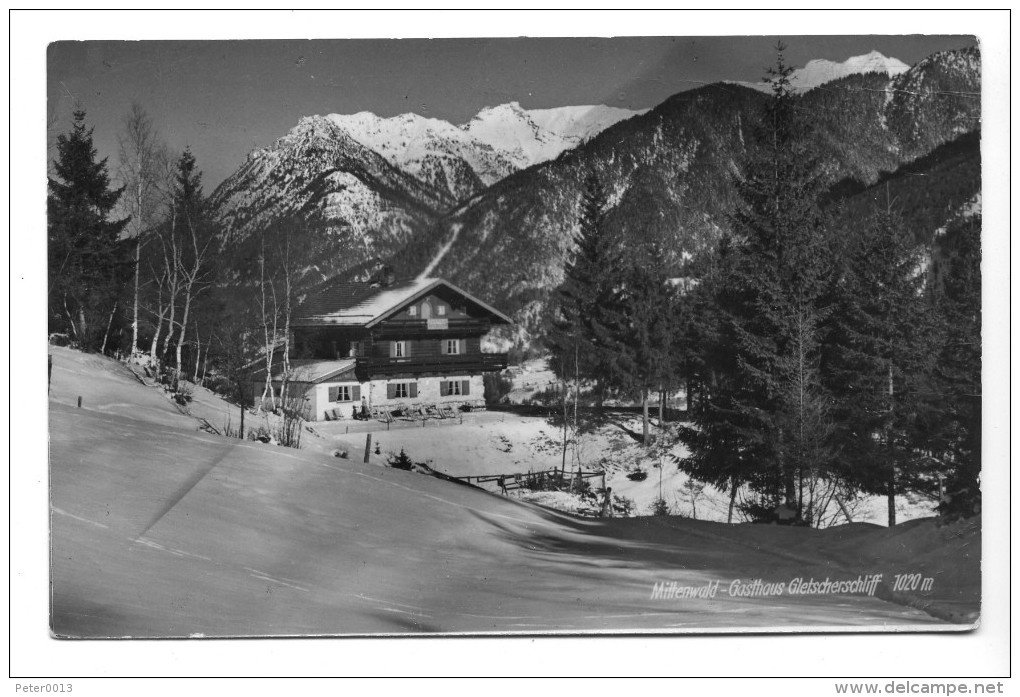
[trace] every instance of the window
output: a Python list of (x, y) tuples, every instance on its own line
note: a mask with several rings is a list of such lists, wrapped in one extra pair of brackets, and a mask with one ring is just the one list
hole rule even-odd
[(391, 400), (400, 399), (416, 399), (418, 395), (417, 386), (417, 382), (411, 382), (391, 383), (387, 384), (387, 399)]
[(448, 339), (444, 341), (444, 353), (450, 355), (455, 355), (461, 353), (460, 348), (460, 340), (456, 339)]
[(442, 316), (446, 315), (446, 309), (447, 309), (445, 305), (440, 304), (437, 308), (437, 314), (438, 316)]
[(395, 341), (391, 343), (391, 357), (400, 358), (407, 357), (407, 347), (405, 341)]
[(464, 396), (470, 394), (470, 380), (449, 380), (440, 382), (440, 397), (453, 396)]
[(410, 316), (414, 317), (417, 316), (417, 309), (418, 309), (416, 305), (413, 305), (408, 308), (408, 312)]
[(329, 402), (350, 402), (360, 400), (360, 385), (339, 385), (329, 387)]

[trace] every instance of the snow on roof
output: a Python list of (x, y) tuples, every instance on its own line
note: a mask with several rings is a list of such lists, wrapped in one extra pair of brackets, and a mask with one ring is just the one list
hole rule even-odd
[(353, 369), (356, 362), (353, 358), (338, 360), (291, 360), (292, 369), (291, 380), (295, 382), (303, 382), (316, 383), (325, 381)]
[(307, 301), (298, 308), (296, 324), (309, 323), (348, 326), (367, 326), (398, 310), (404, 305), (441, 285), (445, 286), (475, 303), (506, 323), (510, 323), (509, 317), (443, 279), (432, 277), (420, 277), (413, 279), (399, 281), (388, 287), (366, 282), (328, 282), (308, 295)]

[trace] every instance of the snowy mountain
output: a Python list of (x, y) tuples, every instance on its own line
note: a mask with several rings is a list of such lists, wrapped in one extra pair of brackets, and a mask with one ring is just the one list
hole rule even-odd
[(353, 139), (346, 130), (329, 119), (315, 116), (303, 118), (292, 131), (269, 147), (253, 151), (242, 166), (218, 187), (211, 198), (225, 230), (225, 242), (239, 241), (279, 220), (295, 216), (324, 222), (349, 245), (355, 262), (393, 252), (406, 241), (410, 233), (430, 224), (455, 201), (448, 193), (434, 189), (410, 174), (394, 166), (381, 155)]
[[(748, 154), (748, 135), (767, 97), (760, 89), (718, 84), (680, 92), (644, 114), (602, 106), (528, 110), (515, 103), (484, 109), (462, 126), (409, 113), (386, 119), (370, 113), (307, 117), (274, 145), (253, 152), (241, 168), (218, 188), (213, 197), (229, 235), (243, 239), (290, 215), (321, 223), (346, 252), (323, 257), (319, 273), (350, 273), (381, 256), (407, 276), (426, 269), (486, 298), (499, 298), (521, 327), (535, 327), (548, 292), (559, 282), (576, 233), (580, 189), (586, 172), (596, 172), (610, 195), (609, 223), (625, 238), (637, 241), (655, 229), (687, 254), (712, 243), (725, 228), (734, 202), (733, 179)], [(804, 106), (816, 116), (810, 144), (828, 183), (851, 182), (866, 186), (980, 127), (980, 53), (976, 48), (936, 53), (904, 72), (901, 63), (875, 53), (840, 63), (814, 61), (797, 73), (800, 89), (844, 72), (830, 87), (803, 93)], [(970, 170), (961, 177), (963, 202), (974, 196)]]
[(382, 156), (391, 164), (436, 189), (445, 191), (458, 200), (463, 200), (521, 167), (501, 150), (446, 121), (408, 113), (388, 118), (380, 117), (370, 112), (360, 112), (352, 115), (330, 114), (324, 118), (346, 133), (351, 138)]
[(564, 151), (584, 143), (605, 128), (639, 112), (601, 106), (568, 107), (528, 111), (513, 103), (485, 109), (463, 126), (410, 113), (384, 118), (369, 112), (305, 117), (286, 135), (269, 147), (252, 151), (244, 164), (217, 189), (212, 198), (229, 239), (246, 239), (255, 230), (294, 215), (323, 222), (356, 251), (348, 262), (360, 263), (374, 257), (391, 254), (415, 232), (427, 228), (444, 213), (515, 172), (558, 156)]
[(459, 126), (440, 119), (428, 118), (410, 112), (385, 119), (368, 111), (351, 115), (331, 114), (324, 118), (345, 131), (352, 139), (382, 155), (388, 162), (432, 187), (447, 192), (460, 202), (515, 171), (555, 158), (565, 150), (578, 146), (611, 125), (643, 112), (603, 106), (574, 106), (549, 109), (524, 110), (516, 101), (496, 107), (485, 108), (467, 123)]
[(646, 112), (647, 110), (634, 111), (601, 105), (573, 106), (548, 109), (524, 110), (517, 101), (498, 106), (484, 109), (469, 122), (461, 127), (468, 134), (508, 154), (520, 170), (553, 159), (563, 152), (585, 142), (615, 123)]
[[(909, 70), (910, 66), (895, 58), (887, 57), (877, 51), (872, 51), (867, 54), (850, 58), (840, 63), (823, 59), (810, 60), (803, 68), (795, 69), (790, 77), (793, 88), (797, 91), (803, 93), (822, 85), (850, 75), (870, 73), (884, 73), (893, 77)], [(764, 82), (736, 82), (732, 84), (739, 84), (764, 92), (771, 92), (771, 86)]]

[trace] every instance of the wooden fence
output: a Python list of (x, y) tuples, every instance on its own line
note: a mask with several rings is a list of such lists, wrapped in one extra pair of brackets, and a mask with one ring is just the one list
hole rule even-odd
[(450, 479), (480, 486), (486, 484), (490, 485), (494, 484), (502, 494), (512, 490), (523, 489), (546, 490), (553, 488), (569, 488), (580, 487), (582, 482), (590, 479), (599, 478), (603, 491), (605, 487), (605, 470), (579, 470), (565, 473), (556, 468), (548, 470), (534, 472), (477, 475), (463, 476), (449, 476)]

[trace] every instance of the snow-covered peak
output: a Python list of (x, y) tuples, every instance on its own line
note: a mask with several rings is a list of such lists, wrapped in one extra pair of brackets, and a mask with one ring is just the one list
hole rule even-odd
[[(895, 58), (887, 57), (875, 50), (866, 54), (849, 58), (841, 63), (823, 59), (810, 60), (804, 67), (794, 70), (790, 78), (793, 91), (805, 92), (821, 85), (850, 75), (875, 72), (884, 73), (892, 77), (908, 71), (910, 66)], [(763, 82), (737, 82), (742, 85), (766, 92), (771, 91), (771, 86)]]
[(304, 117), (277, 146), (318, 137), (351, 140), (385, 158), (390, 164), (426, 182), (448, 190), (457, 200), (472, 194), (482, 185), (490, 185), (514, 171), (557, 157), (562, 151), (578, 146), (611, 125), (642, 112), (598, 105), (526, 110), (517, 101), (485, 108), (460, 127), (444, 120), (408, 113), (385, 118), (367, 111), (350, 114), (334, 114)]
[(517, 101), (497, 106), (486, 108), (461, 127), (465, 132), (497, 149), (513, 153), (516, 160), (524, 167), (554, 158), (567, 149), (575, 147), (616, 123), (644, 112), (599, 105), (589, 105), (527, 110), (522, 108)]

